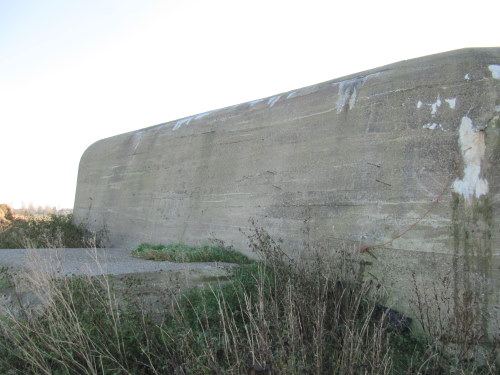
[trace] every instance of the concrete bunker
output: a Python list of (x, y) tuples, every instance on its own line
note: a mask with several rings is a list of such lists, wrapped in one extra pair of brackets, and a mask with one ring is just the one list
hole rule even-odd
[(249, 218), (253, 218), (272, 235), (285, 241), (283, 247), (293, 254), (305, 245), (327, 248), (346, 247), (352, 251), (366, 248), (367, 274), (387, 285), (393, 305), (408, 313), (410, 308), (403, 299), (414, 284), (424, 287), (450, 273), (449, 291), (457, 309), (463, 305), (465, 291), (473, 296), (475, 313), (483, 317), (483, 333), (491, 340), (498, 334), (500, 274), (500, 226), (498, 222), (500, 203), (500, 105), (499, 90), (500, 48), (484, 49), (466, 49), (405, 61), (270, 97), (201, 114), (101, 140), (90, 146), (81, 158), (74, 210), (75, 222), (97, 230), (105, 226), (109, 232), (109, 246), (131, 248), (142, 242), (167, 243), (181, 241), (195, 246), (214, 236), (244, 251), (248, 240), (239, 229), (249, 229)]

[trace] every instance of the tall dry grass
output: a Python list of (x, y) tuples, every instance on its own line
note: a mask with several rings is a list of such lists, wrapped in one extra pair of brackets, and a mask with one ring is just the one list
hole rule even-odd
[[(346, 249), (334, 253), (318, 252), (309, 263), (298, 263), (288, 257), (276, 242), (262, 228), (255, 228), (250, 237), (251, 248), (259, 256), (260, 261), (236, 268), (231, 281), (212, 285), (207, 288), (188, 291), (178, 298), (174, 305), (156, 307), (164, 316), (160, 322), (151, 320), (135, 301), (120, 302), (106, 276), (62, 278), (55, 271), (31, 272), (25, 278), (41, 303), (21, 306), (19, 313), (6, 315), (0, 321), (0, 373), (11, 374), (295, 374), (351, 374), (412, 374), (431, 375), (466, 372), (447, 372), (455, 369), (431, 342), (413, 337), (412, 332), (404, 332), (394, 321), (395, 312), (381, 307), (384, 299), (379, 286), (363, 279), (357, 252)], [(490, 363), (490, 367), (472, 368), (470, 374), (495, 374), (496, 368)]]

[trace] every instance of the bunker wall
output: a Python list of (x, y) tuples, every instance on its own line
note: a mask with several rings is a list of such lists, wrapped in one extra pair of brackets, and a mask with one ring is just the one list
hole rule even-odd
[(74, 211), (75, 221), (95, 229), (108, 228), (110, 246), (132, 248), (141, 242), (201, 244), (213, 236), (246, 252), (251, 218), (273, 236), (284, 240), (283, 248), (293, 255), (303, 248), (344, 248), (357, 253), (360, 248), (370, 250), (362, 255), (367, 263), (366, 274), (387, 284), (393, 303), (406, 311), (412, 310), (400, 297), (407, 296), (415, 281), (424, 285), (449, 273), (452, 280), (450, 293), (459, 305), (463, 290), (473, 290), (479, 301), (478, 314), (484, 314), (484, 330), (491, 338), (498, 330), (500, 271), (499, 253), (500, 113), (500, 48), (466, 49), (405, 61), (271, 97), (216, 110), (101, 140), (89, 147), (81, 158)]

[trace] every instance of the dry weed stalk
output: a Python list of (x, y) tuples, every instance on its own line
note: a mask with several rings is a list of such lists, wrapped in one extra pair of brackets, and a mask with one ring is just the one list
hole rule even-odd
[[(29, 252), (27, 258), (27, 269), (15, 278), (14, 285), (18, 293), (19, 311), (7, 311), (7, 316), (0, 323), (0, 335), (15, 348), (14, 355), (20, 362), (24, 362), (33, 374), (52, 374), (54, 366), (61, 368), (64, 373), (93, 374), (100, 374), (105, 360), (107, 366), (114, 367), (122, 373), (128, 373), (127, 368), (122, 365), (126, 356), (123, 333), (121, 329), (120, 313), (116, 299), (110, 287), (108, 278), (85, 275), (77, 277), (66, 277), (61, 273), (64, 261), (61, 249), (52, 248), (52, 256), (43, 258), (35, 249)], [(107, 321), (102, 325), (88, 326), (88, 322), (82, 319), (82, 309), (87, 309), (97, 316), (105, 317)], [(107, 338), (109, 346), (102, 345), (102, 342), (96, 342), (90, 331), (102, 329), (104, 325), (113, 327), (100, 333)], [(57, 244), (57, 240), (51, 244)]]
[[(142, 313), (134, 314), (134, 306), (120, 305), (106, 276), (60, 277), (64, 259), (56, 257), (46, 264), (33, 253), (32, 258), (36, 265), (24, 279), (27, 285), (17, 285), (35, 291), (37, 303), (29, 305), (20, 300), (23, 314), (10, 316), (0, 322), (0, 367), (16, 374), (167, 374), (181, 375), (206, 374), (343, 375), (438, 374), (444, 364), (439, 345), (441, 339), (449, 337), (451, 324), (475, 327), (473, 317), (463, 313), (462, 320), (449, 319), (448, 295), (437, 295), (438, 289), (429, 288), (414, 275), (416, 299), (424, 331), (437, 337), (424, 356), (413, 356), (413, 341), (406, 349), (394, 346), (394, 342), (404, 343), (409, 337), (390, 330), (390, 310), (381, 307), (381, 288), (364, 280), (356, 249), (343, 249), (335, 253), (318, 251), (305, 263), (298, 263), (288, 257), (264, 229), (256, 228), (250, 238), (252, 248), (262, 261), (236, 269), (233, 280), (188, 293), (178, 298), (175, 306), (165, 306), (164, 322), (155, 323)], [(470, 374), (494, 374), (494, 363), (487, 370)], [(454, 366), (457, 374), (465, 374), (465, 367)], [(466, 334), (465, 339), (476, 340), (477, 336)], [(99, 266), (99, 257), (93, 252), (95, 262)], [(464, 294), (464, 303), (472, 302)], [(402, 353), (412, 359), (398, 357)], [(449, 279), (443, 278), (445, 285), (450, 283)]]
[(456, 287), (457, 283), (450, 269), (443, 274), (438, 276), (433, 280), (425, 280), (413, 271), (410, 273), (413, 286), (413, 297), (410, 301), (418, 315), (417, 321), (428, 340), (428, 360), (426, 364), (433, 363), (435, 367), (442, 367), (449, 363), (457, 374), (474, 374), (479, 373), (494, 374), (496, 370), (495, 358), (498, 348), (498, 342), (488, 344), (484, 333), (484, 322), (486, 318), (480, 308), (481, 302), (474, 290), (477, 289), (474, 283), (482, 284), (486, 282), (478, 277), (472, 277), (458, 289)]

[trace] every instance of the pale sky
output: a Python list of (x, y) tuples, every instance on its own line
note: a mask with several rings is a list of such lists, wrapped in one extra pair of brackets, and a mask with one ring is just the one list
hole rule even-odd
[(388, 1), (238, 0), (0, 0), (0, 201), (20, 208), (22, 203), (65, 208), (73, 208), (79, 160), (86, 148), (97, 140), (203, 112), (269, 96), (406, 59), (467, 47), (487, 47), (500, 46), (499, 16), (500, 0), (450, 1)]

